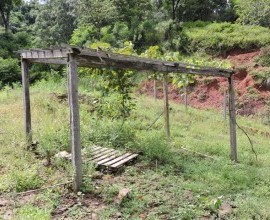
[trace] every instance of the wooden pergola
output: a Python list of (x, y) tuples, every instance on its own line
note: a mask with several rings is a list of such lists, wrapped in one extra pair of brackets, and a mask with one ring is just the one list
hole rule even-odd
[(23, 87), (24, 113), (25, 131), (28, 145), (32, 143), (31, 111), (30, 106), (29, 77), (29, 63), (38, 63), (63, 65), (67, 65), (68, 85), (68, 96), (70, 111), (71, 148), (72, 150), (72, 163), (74, 171), (73, 182), (73, 190), (78, 191), (82, 184), (82, 165), (81, 148), (80, 125), (79, 100), (78, 95), (78, 77), (77, 68), (78, 66), (94, 68), (108, 68), (125, 69), (149, 72), (164, 72), (164, 89), (165, 93), (164, 98), (165, 124), (166, 133), (168, 137), (170, 136), (169, 123), (169, 109), (167, 79), (167, 73), (189, 74), (193, 74), (205, 76), (212, 76), (228, 78), (229, 97), (230, 137), (231, 152), (230, 156), (232, 161), (237, 161), (236, 123), (235, 103), (233, 83), (232, 75), (234, 74), (234, 70), (225, 69), (204, 67), (196, 65), (177, 62), (172, 62), (153, 59), (149, 59), (133, 56), (123, 55), (104, 51), (92, 50), (69, 46), (64, 48), (44, 49), (33, 49), (19, 52), (21, 56), (22, 77)]

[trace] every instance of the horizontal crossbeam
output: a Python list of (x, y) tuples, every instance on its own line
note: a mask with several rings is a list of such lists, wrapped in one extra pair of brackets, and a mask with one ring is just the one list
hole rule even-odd
[(208, 76), (212, 76), (225, 77), (229, 78), (235, 71), (231, 69), (226, 69), (206, 67), (197, 65), (178, 62), (158, 60), (120, 54), (103, 51), (100, 50), (84, 49), (77, 47), (69, 47), (67, 48), (49, 49), (41, 50), (43, 49), (38, 49), (20, 52), (23, 59), (26, 59), (30, 62), (54, 64), (67, 64), (66, 58), (67, 59), (69, 54), (73, 54), (76, 62), (78, 66), (87, 67), (94, 68), (92, 67), (103, 68), (114, 68), (121, 69), (134, 70), (148, 72), (178, 73), (199, 75)]

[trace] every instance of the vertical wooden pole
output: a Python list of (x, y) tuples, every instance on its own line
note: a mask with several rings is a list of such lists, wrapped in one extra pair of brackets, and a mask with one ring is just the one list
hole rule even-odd
[(227, 116), (227, 93), (228, 92), (224, 91), (224, 95), (223, 106), (223, 112), (224, 120), (226, 120)]
[(231, 152), (230, 156), (232, 161), (237, 162), (237, 149), (236, 130), (236, 120), (235, 103), (235, 99), (233, 81), (232, 77), (231, 77), (228, 78), (229, 86), (229, 108), (230, 126), (230, 136)]
[(157, 98), (157, 82), (155, 78), (154, 83), (154, 89), (153, 87), (154, 93), (154, 97), (156, 101)]
[(78, 86), (78, 81), (77, 64), (73, 54), (69, 54), (68, 71), (68, 92), (69, 98), (70, 114), (70, 118), (71, 140), (72, 161), (73, 169), (73, 190), (76, 192), (81, 188), (82, 184), (82, 160), (81, 151), (80, 128), (80, 118), (79, 109)]
[(32, 137), (31, 118), (31, 114), (30, 97), (29, 86), (30, 88), (29, 77), (29, 66), (27, 60), (22, 59), (21, 62), (22, 78), (23, 90), (23, 94), (24, 112), (24, 124), (26, 136), (27, 146), (29, 147), (32, 143)]
[(170, 129), (169, 112), (169, 107), (168, 90), (168, 84), (167, 75), (164, 75), (163, 81), (163, 85), (164, 101), (164, 113), (165, 125), (165, 129), (167, 138), (170, 138)]
[(185, 88), (185, 92), (184, 96), (185, 100), (185, 108), (187, 111), (188, 103), (188, 96), (187, 92), (188, 94), (187, 85)]

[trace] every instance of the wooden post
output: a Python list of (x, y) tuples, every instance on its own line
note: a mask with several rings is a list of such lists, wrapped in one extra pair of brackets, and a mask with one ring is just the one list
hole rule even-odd
[(223, 108), (223, 112), (224, 120), (226, 120), (227, 116), (227, 93), (228, 92), (224, 91), (224, 95)]
[(153, 85), (154, 89), (153, 87), (154, 93), (154, 97), (156, 101), (157, 97), (157, 82), (155, 78), (154, 83), (154, 87)]
[(235, 99), (234, 92), (233, 81), (232, 77), (230, 77), (228, 78), (229, 86), (229, 108), (230, 126), (230, 136), (231, 152), (230, 156), (232, 161), (237, 162), (237, 148), (236, 131), (236, 120), (235, 103)]
[(31, 119), (31, 114), (30, 97), (29, 86), (30, 88), (29, 77), (29, 66), (27, 60), (22, 59), (21, 62), (22, 78), (23, 90), (23, 94), (24, 112), (24, 123), (26, 138), (28, 148), (32, 143), (32, 138)]
[(188, 93), (187, 95), (188, 91), (187, 86), (185, 86), (185, 92), (184, 96), (185, 100), (185, 108), (187, 111), (188, 103)]
[(82, 160), (81, 151), (80, 128), (80, 118), (79, 109), (78, 86), (78, 81), (77, 64), (73, 54), (69, 54), (68, 59), (69, 59), (68, 66), (68, 92), (69, 98), (70, 114), (70, 118), (71, 140), (72, 161), (73, 169), (73, 190), (76, 192), (81, 188), (82, 184)]
[(169, 107), (168, 90), (168, 86), (167, 75), (164, 75), (163, 81), (163, 85), (164, 101), (164, 113), (165, 125), (165, 129), (167, 138), (170, 138), (170, 129), (169, 112)]

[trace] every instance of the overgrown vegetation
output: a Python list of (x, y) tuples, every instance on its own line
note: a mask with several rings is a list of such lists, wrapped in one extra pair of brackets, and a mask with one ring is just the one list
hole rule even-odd
[[(68, 98), (66, 94), (66, 69), (60, 66), (40, 65), (30, 65), (32, 117), (34, 142), (27, 151), (23, 130), (19, 58), (15, 51), (30, 48), (44, 48), (53, 45), (71, 44), (92, 49), (110, 51), (123, 54), (222, 68), (231, 68), (228, 62), (213, 57), (212, 55), (225, 55), (232, 51), (248, 51), (265, 47), (253, 65), (261, 67), (252, 73), (258, 86), (270, 88), (269, 73), (269, 46), (270, 42), (269, 25), (269, 0), (223, 0), (219, 1), (209, 0), (165, 0), (159, 1), (135, 0), (51, 0), (39, 1), (1, 0), (0, 5), (0, 173), (0, 218), (25, 219), (97, 219), (186, 219), (209, 218), (232, 219), (268, 219), (270, 215), (269, 208), (270, 177), (264, 174), (269, 173), (269, 137), (258, 133), (250, 134), (260, 160), (256, 161), (245, 135), (238, 131), (239, 164), (229, 163), (229, 123), (223, 119), (219, 112), (198, 110), (171, 103), (171, 129), (172, 137), (169, 141), (164, 135), (163, 121), (160, 119), (153, 123), (160, 116), (163, 109), (163, 102), (141, 95), (137, 85), (149, 79), (162, 80), (164, 74), (157, 73), (140, 75), (136, 72), (111, 69), (79, 69), (80, 81), (80, 107), (82, 142), (84, 159), (83, 170), (84, 178), (81, 192), (74, 194), (70, 191), (70, 180), (74, 174), (70, 161), (54, 156), (61, 151), (70, 152)], [(135, 165), (128, 167), (119, 175), (97, 173), (94, 164), (88, 160), (91, 145), (97, 145), (140, 153), (139, 160)], [(238, 124), (261, 130), (268, 130), (269, 122), (269, 101), (265, 100), (266, 106), (258, 117), (238, 118)], [(182, 89), (197, 80), (193, 76), (168, 74), (169, 82)], [(115, 202), (119, 189), (130, 188), (132, 193), (120, 203)], [(247, 101), (257, 96), (257, 91), (249, 85)], [(229, 205), (229, 211), (225, 215), (221, 211), (224, 204)], [(205, 98), (206, 94), (202, 93), (197, 95), (202, 102)], [(38, 190), (23, 194), (19, 194), (29, 190)]]
[[(261, 219), (269, 217), (268, 183), (270, 179), (264, 174), (268, 172), (269, 162), (269, 156), (267, 152), (269, 140), (259, 134), (251, 134), (260, 161), (256, 162), (245, 135), (238, 131), (239, 156), (240, 164), (230, 164), (229, 159), (229, 123), (223, 120), (221, 113), (212, 111), (203, 111), (190, 108), (187, 110), (182, 106), (171, 103), (172, 140), (168, 142), (164, 137), (163, 120), (159, 120), (152, 126), (151, 130), (146, 130), (152, 123), (162, 110), (163, 101), (141, 96), (136, 96), (137, 107), (123, 125), (121, 119), (111, 119), (109, 115), (100, 119), (97, 114), (89, 112), (89, 106), (81, 100), (81, 120), (83, 144), (85, 149), (94, 144), (123, 149), (127, 148), (133, 151), (141, 153), (140, 159), (135, 166), (126, 167), (125, 172), (120, 175), (103, 175), (102, 180), (94, 179), (89, 179), (88, 175), (95, 176), (94, 166), (85, 161), (84, 168), (85, 179), (84, 184), (84, 193), (77, 196), (70, 195), (64, 187), (57, 187), (38, 192), (27, 199), (16, 196), (17, 206), (8, 205), (0, 208), (0, 212), (3, 216), (7, 210), (14, 210), (13, 217), (47, 219), (58, 215), (59, 209), (65, 210), (65, 215), (71, 218), (82, 218), (91, 216), (94, 209), (101, 219), (113, 219), (119, 211), (123, 219), (134, 219), (143, 216), (147, 219), (190, 219), (205, 216), (219, 216), (219, 208), (221, 203), (228, 203), (234, 208), (225, 218), (230, 219), (248, 218), (252, 217)], [(72, 175), (70, 162), (54, 158), (54, 154), (63, 149), (68, 150), (69, 132), (67, 128), (68, 120), (68, 109), (67, 102), (63, 99), (55, 99), (51, 92), (64, 94), (66, 81), (40, 81), (31, 89), (32, 95), (34, 138), (40, 142), (33, 152), (26, 152), (23, 140), (20, 94), (21, 88), (15, 86), (13, 91), (6, 89), (0, 93), (0, 123), (4, 126), (0, 127), (0, 140), (2, 148), (0, 150), (0, 193), (25, 191), (68, 181)], [(263, 130), (268, 128), (256, 119), (238, 118), (238, 124)], [(132, 189), (132, 195), (119, 206), (114, 201), (120, 188), (126, 188)], [(214, 159), (201, 157), (181, 150), (181, 146), (213, 157)], [(51, 153), (51, 165), (46, 167), (42, 161), (49, 149)], [(82, 83), (80, 90), (82, 97), (93, 96)], [(92, 209), (89, 201), (93, 201), (92, 195), (98, 199), (99, 208)], [(14, 127), (12, 123), (16, 123), (19, 127)], [(71, 206), (66, 211), (65, 206)]]
[(269, 29), (258, 26), (251, 27), (247, 25), (234, 24), (228, 23), (215, 23), (203, 22), (200, 21), (192, 23), (185, 23), (184, 28), (189, 40), (189, 46), (191, 51), (197, 51), (204, 50), (207, 52), (217, 54), (223, 54), (232, 50), (240, 50), (247, 51), (253, 49), (258, 49), (267, 45), (269, 45), (270, 41), (269, 34)]

